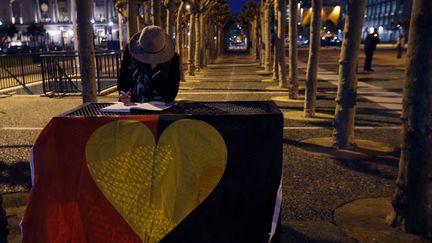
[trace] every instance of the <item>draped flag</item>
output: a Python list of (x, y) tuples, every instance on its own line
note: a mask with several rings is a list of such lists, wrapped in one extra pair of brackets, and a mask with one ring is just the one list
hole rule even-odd
[[(244, 121), (244, 128), (223, 125), (233, 122), (232, 118), (198, 116), (185, 118), (180, 116), (147, 115), (143, 116), (99, 117), (54, 117), (42, 131), (33, 148), (33, 186), (23, 222), (23, 242), (218, 242), (266, 242), (271, 229), (275, 202), (280, 179), (281, 165), (281, 136), (266, 133), (258, 128), (254, 130)], [(258, 138), (266, 140), (267, 144), (260, 144)]]

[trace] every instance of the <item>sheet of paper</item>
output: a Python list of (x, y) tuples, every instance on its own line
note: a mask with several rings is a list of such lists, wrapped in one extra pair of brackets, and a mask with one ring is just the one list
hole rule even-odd
[(155, 101), (150, 101), (152, 102), (140, 103), (131, 103), (117, 102), (111, 105), (101, 109), (102, 112), (130, 112), (130, 109), (137, 109), (153, 111), (162, 111), (173, 106), (170, 104), (166, 104), (165, 102)]

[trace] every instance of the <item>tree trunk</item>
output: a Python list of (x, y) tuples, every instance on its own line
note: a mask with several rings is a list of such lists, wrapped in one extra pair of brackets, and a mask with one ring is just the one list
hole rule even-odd
[(195, 47), (194, 56), (195, 70), (196, 72), (200, 72), (200, 63), (201, 45), (201, 36), (200, 29), (201, 31), (200, 24), (200, 17), (201, 13), (196, 13), (195, 16)]
[(207, 21), (207, 17), (203, 16), (201, 25), (202, 27), (202, 31), (203, 35), (202, 40), (203, 40), (202, 57), (202, 66), (203, 68), (207, 67), (207, 59), (208, 55), (207, 55), (209, 47), (208, 44), (208, 28), (205, 28), (208, 26)]
[(219, 26), (218, 29), (218, 54), (216, 55), (220, 56), (223, 55), (224, 50), (223, 46), (224, 47), (223, 30), (223, 26)]
[(263, 0), (260, 5), (260, 45), (260, 65), (263, 69), (264, 68), (264, 64), (265, 48), (265, 43), (266, 39), (265, 36), (265, 32), (264, 9), (264, 5)]
[(255, 21), (254, 19), (255, 25), (255, 46), (254, 51), (255, 59), (258, 60), (259, 60), (260, 53), (259, 55), (260, 48), (260, 44), (259, 29), (259, 23), (258, 25), (259, 16), (256, 16)]
[(289, 57), (289, 78), (290, 82), (289, 86), (289, 99), (298, 99), (298, 91), (297, 68), (297, 0), (289, 0)]
[(149, 1), (145, 1), (144, 4), (144, 10), (145, 14), (144, 19), (146, 25), (150, 25), (152, 23), (151, 16), (151, 2)]
[(286, 21), (286, 1), (284, 0), (278, 0), (278, 11), (277, 20), (278, 24), (277, 35), (277, 43), (276, 47), (278, 50), (277, 52), (279, 53), (277, 57), (278, 58), (279, 86), (283, 87), (281, 86), (287, 87), (286, 68), (286, 63), (284, 41), (285, 37)]
[(177, 13), (176, 32), (176, 50), (180, 57), (180, 80), (182, 81), (186, 80), (184, 78), (183, 63), (182, 61), (184, 57), (183, 52), (183, 33), (182, 24), (183, 14), (185, 2), (186, 1), (182, 0), (180, 3)]
[(304, 108), (304, 117), (314, 117), (315, 115), (316, 104), (317, 84), (317, 76), (320, 46), (321, 17), (321, 15), (323, 0), (312, 0), (312, 18), (310, 28), (310, 41), (308, 63), (306, 77), (305, 101)]
[(206, 34), (204, 26), (205, 26), (205, 20), (204, 13), (201, 13), (200, 16), (200, 20), (199, 24), (200, 28), (199, 33), (200, 31), (200, 49), (199, 62), (200, 68), (203, 68), (204, 66), (205, 53), (206, 45)]
[(195, 66), (194, 62), (195, 54), (195, 19), (196, 19), (195, 15), (196, 14), (191, 12), (190, 16), (189, 29), (189, 39), (188, 62), (188, 72), (190, 76), (194, 76), (195, 74)]
[(127, 20), (128, 26), (128, 35), (129, 39), (136, 33), (138, 32), (138, 27), (136, 19), (137, 19), (138, 13), (138, 5), (137, 0), (128, 0), (128, 22)]
[(334, 146), (340, 149), (346, 149), (355, 145), (354, 136), (354, 130), (357, 81), (356, 73), (361, 39), (361, 34), (366, 0), (347, 0), (347, 10), (344, 29), (344, 34), (339, 63), (339, 79), (336, 103), (333, 136), (334, 141)]
[(431, 151), (432, 145), (432, 43), (432, 29), (430, 23), (432, 23), (432, 0), (414, 0), (410, 24), (409, 41), (408, 46), (403, 101), (402, 126), (401, 152), (399, 164), (399, 171), (396, 183), (397, 189), (393, 197), (393, 212), (390, 218), (390, 223), (394, 226), (401, 226), (407, 232), (428, 237), (432, 236), (432, 155)]
[(95, 57), (93, 37), (93, 29), (92, 25), (89, 20), (91, 19), (92, 15), (91, 11), (92, 7), (92, 2), (85, 0), (76, 0), (76, 8), (78, 15), (77, 14), (78, 33), (78, 37), (80, 52), (80, 73), (81, 77), (82, 89), (83, 103), (88, 102), (97, 102), (96, 85), (96, 76)]
[(162, 25), (160, 13), (161, 13), (160, 2), (160, 0), (152, 0), (152, 11), (153, 9), (152, 21), (153, 25), (161, 26)]
[(119, 28), (118, 26), (119, 36), (119, 44), (120, 50), (123, 50), (125, 45), (123, 29), (123, 25), (122, 21), (123, 17), (119, 12), (117, 16), (118, 20), (118, 24)]
[(271, 70), (271, 47), (270, 18), (270, 8), (269, 3), (266, 3), (264, 7), (264, 27), (265, 43), (265, 47), (264, 66), (264, 70), (270, 72)]
[[(79, 46), (78, 39), (76, 35), (77, 32), (78, 34), (77, 25), (77, 17), (76, 6), (76, 2), (77, 1), (73, 0), (71, 2), (71, 15), (72, 29), (74, 34), (74, 50), (75, 52), (79, 52)], [(79, 54), (75, 59), (78, 69), (79, 67)]]
[(174, 26), (175, 8), (175, 2), (171, 0), (169, 2), (168, 0), (166, 15), (166, 31), (173, 39), (174, 35)]
[(279, 68), (278, 63), (279, 59), (280, 51), (277, 46), (278, 44), (278, 35), (277, 35), (279, 27), (278, 18), (279, 13), (278, 10), (279, 0), (274, 0), (273, 8), (274, 16), (273, 24), (274, 28), (273, 43), (274, 43), (273, 48), (273, 76), (272, 80), (275, 81), (279, 81)]

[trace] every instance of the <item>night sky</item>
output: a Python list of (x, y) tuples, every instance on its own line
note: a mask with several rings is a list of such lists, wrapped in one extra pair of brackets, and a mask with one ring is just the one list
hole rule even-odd
[[(249, 0), (228, 0), (228, 2), (230, 6), (231, 12), (234, 13), (239, 13), (242, 8), (242, 6)], [(259, 0), (255, 0), (255, 2), (259, 2)]]

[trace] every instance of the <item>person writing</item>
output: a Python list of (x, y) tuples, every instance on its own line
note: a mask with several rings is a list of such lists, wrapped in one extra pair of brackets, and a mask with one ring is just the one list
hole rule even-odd
[(180, 78), (180, 73), (179, 54), (175, 53), (175, 47), (172, 38), (161, 28), (157, 26), (147, 26), (140, 32), (133, 35), (125, 49), (124, 53), (117, 85), (119, 93), (119, 101), (124, 102), (137, 102), (141, 103), (145, 102), (154, 101), (173, 102), (178, 93)]

